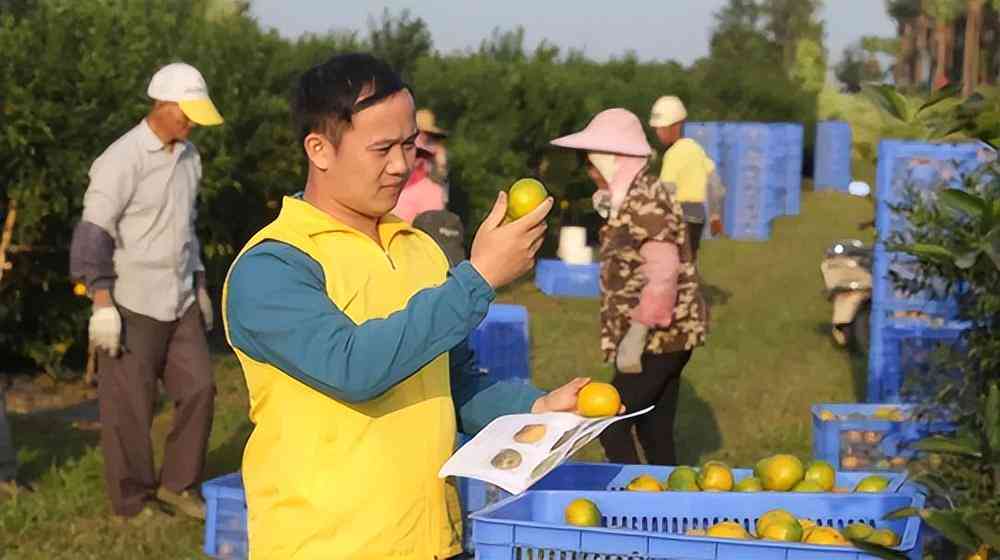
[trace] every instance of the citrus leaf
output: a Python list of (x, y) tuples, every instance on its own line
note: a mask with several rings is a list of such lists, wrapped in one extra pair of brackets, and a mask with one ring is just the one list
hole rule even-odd
[(955, 544), (963, 548), (971, 551), (976, 549), (978, 545), (976, 536), (965, 523), (959, 514), (955, 512), (948, 512), (936, 510), (928, 510), (921, 516), (927, 524), (939, 532), (946, 538)]
[(985, 405), (984, 418), (984, 424), (986, 437), (989, 448), (990, 457), (994, 460), (1000, 456), (1000, 388), (996, 383), (992, 383), (989, 388)]
[(1000, 270), (1000, 227), (995, 228), (987, 234), (984, 240), (984, 250), (991, 259), (996, 267)]
[(849, 539), (852, 544), (859, 549), (867, 553), (886, 560), (906, 560), (907, 556), (901, 552), (888, 548), (858, 539)]
[(878, 107), (886, 113), (900, 121), (907, 122), (910, 120), (908, 101), (891, 86), (885, 84), (876, 86), (864, 86), (864, 94)]
[(965, 521), (970, 530), (979, 538), (981, 542), (996, 550), (1000, 550), (1000, 535), (988, 516), (982, 513), (977, 513), (966, 516)]
[(919, 111), (922, 111), (935, 105), (949, 98), (956, 96), (961, 91), (961, 84), (959, 83), (948, 86), (939, 90), (929, 98), (920, 106)]
[(956, 255), (948, 249), (939, 245), (917, 243), (919, 244), (902, 245), (894, 247), (894, 249), (906, 252), (916, 256), (942, 262), (952, 263), (956, 260)]
[(945, 206), (952, 210), (976, 219), (981, 219), (987, 210), (987, 202), (980, 197), (958, 189), (945, 189), (938, 196), (938, 200)]
[(977, 458), (983, 457), (981, 451), (972, 444), (968, 442), (960, 441), (954, 438), (939, 436), (932, 436), (911, 444), (913, 448), (921, 451), (961, 455), (969, 456)]
[(978, 249), (963, 254), (956, 257), (954, 262), (957, 268), (964, 270), (967, 270), (973, 267), (982, 251)]
[(910, 507), (905, 507), (886, 514), (883, 519), (886, 520), (894, 520), (920, 516), (921, 512), (918, 508)]

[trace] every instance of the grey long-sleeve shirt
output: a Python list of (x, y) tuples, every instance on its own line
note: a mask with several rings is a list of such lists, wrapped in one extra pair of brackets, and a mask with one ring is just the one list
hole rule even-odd
[(90, 169), (90, 183), (85, 194), (82, 220), (74, 233), (70, 263), (71, 276), (82, 281), (91, 289), (112, 288), (115, 301), (128, 309), (161, 321), (171, 321), (180, 317), (195, 302), (193, 272), (204, 270), (200, 255), (200, 244), (195, 233), (196, 197), (202, 171), (200, 157), (195, 147), (187, 142), (177, 143), (170, 152), (144, 120), (101, 153)]

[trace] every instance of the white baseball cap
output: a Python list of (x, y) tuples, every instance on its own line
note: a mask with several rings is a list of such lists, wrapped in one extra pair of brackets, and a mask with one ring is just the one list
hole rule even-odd
[(677, 96), (661, 96), (653, 105), (650, 116), (649, 125), (653, 127), (664, 127), (672, 125), (687, 119), (687, 111), (682, 101)]
[(161, 101), (176, 102), (184, 113), (191, 121), (204, 126), (215, 126), (223, 123), (223, 118), (209, 97), (207, 85), (201, 73), (191, 65), (183, 63), (172, 63), (163, 67), (156, 72), (150, 81), (147, 93), (150, 98)]

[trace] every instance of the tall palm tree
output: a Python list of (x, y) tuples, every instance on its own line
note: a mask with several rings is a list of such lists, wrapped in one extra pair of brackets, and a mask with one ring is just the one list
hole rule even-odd
[(949, 83), (948, 75), (951, 65), (951, 55), (954, 49), (954, 22), (959, 17), (966, 6), (966, 0), (929, 0), (925, 7), (927, 14), (935, 21), (935, 73), (933, 81), (933, 90), (939, 90)]
[(890, 16), (897, 22), (897, 33), (900, 40), (900, 44), (893, 73), (895, 83), (900, 87), (910, 86), (915, 80), (916, 66), (915, 62), (916, 30), (917, 19), (921, 14), (920, 4), (921, 0), (886, 0), (887, 10)]
[(969, 96), (974, 92), (979, 83), (980, 73), (980, 43), (982, 35), (983, 17), (985, 0), (967, 0), (965, 36), (963, 58), (963, 85), (962, 92), (963, 96)]

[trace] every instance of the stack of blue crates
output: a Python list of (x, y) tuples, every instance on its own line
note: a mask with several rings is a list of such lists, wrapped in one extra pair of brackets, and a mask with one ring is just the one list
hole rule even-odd
[(907, 385), (922, 381), (912, 377), (928, 374), (935, 348), (942, 346), (955, 348), (968, 325), (959, 321), (959, 288), (944, 294), (944, 289), (909, 293), (898, 286), (895, 280), (913, 278), (916, 274), (913, 256), (888, 250), (886, 244), (896, 235), (906, 236), (908, 225), (894, 209), (907, 201), (907, 196), (932, 197), (941, 189), (962, 186), (965, 178), (996, 157), (994, 151), (984, 143), (940, 144), (886, 139), (879, 144), (876, 192), (876, 221), (878, 233), (873, 270), (872, 311), (867, 402), (903, 402), (927, 399), (933, 392), (932, 386), (908, 395)]
[(716, 164), (717, 171), (727, 190), (724, 208), (725, 232), (732, 239), (765, 240), (770, 237), (770, 222), (779, 216), (799, 214), (802, 182), (802, 168), (804, 153), (804, 127), (796, 123), (746, 123), (690, 122), (685, 125), (685, 135), (697, 141)]
[(783, 147), (785, 151), (785, 170), (784, 215), (794, 216), (800, 214), (800, 206), (804, 153), (804, 128), (802, 124), (794, 123), (780, 123), (775, 125), (784, 136)]
[(817, 124), (817, 130), (814, 160), (814, 182), (816, 190), (833, 190), (846, 192), (852, 178), (851, 162), (852, 140), (852, 133), (849, 123), (841, 121), (825, 121)]
[(507, 304), (491, 304), (487, 316), (473, 332), (469, 338), (470, 345), (476, 356), (476, 360), (479, 370), (484, 374), (487, 383), (492, 384), (498, 381), (529, 382), (531, 378), (530, 371), (530, 353), (528, 312), (524, 306)]
[(784, 195), (787, 173), (782, 157), (784, 137), (774, 125), (755, 123), (728, 123), (723, 126), (723, 180), (727, 190), (725, 204), (725, 232), (730, 239), (753, 240), (767, 240), (770, 236), (772, 219), (783, 213)]

